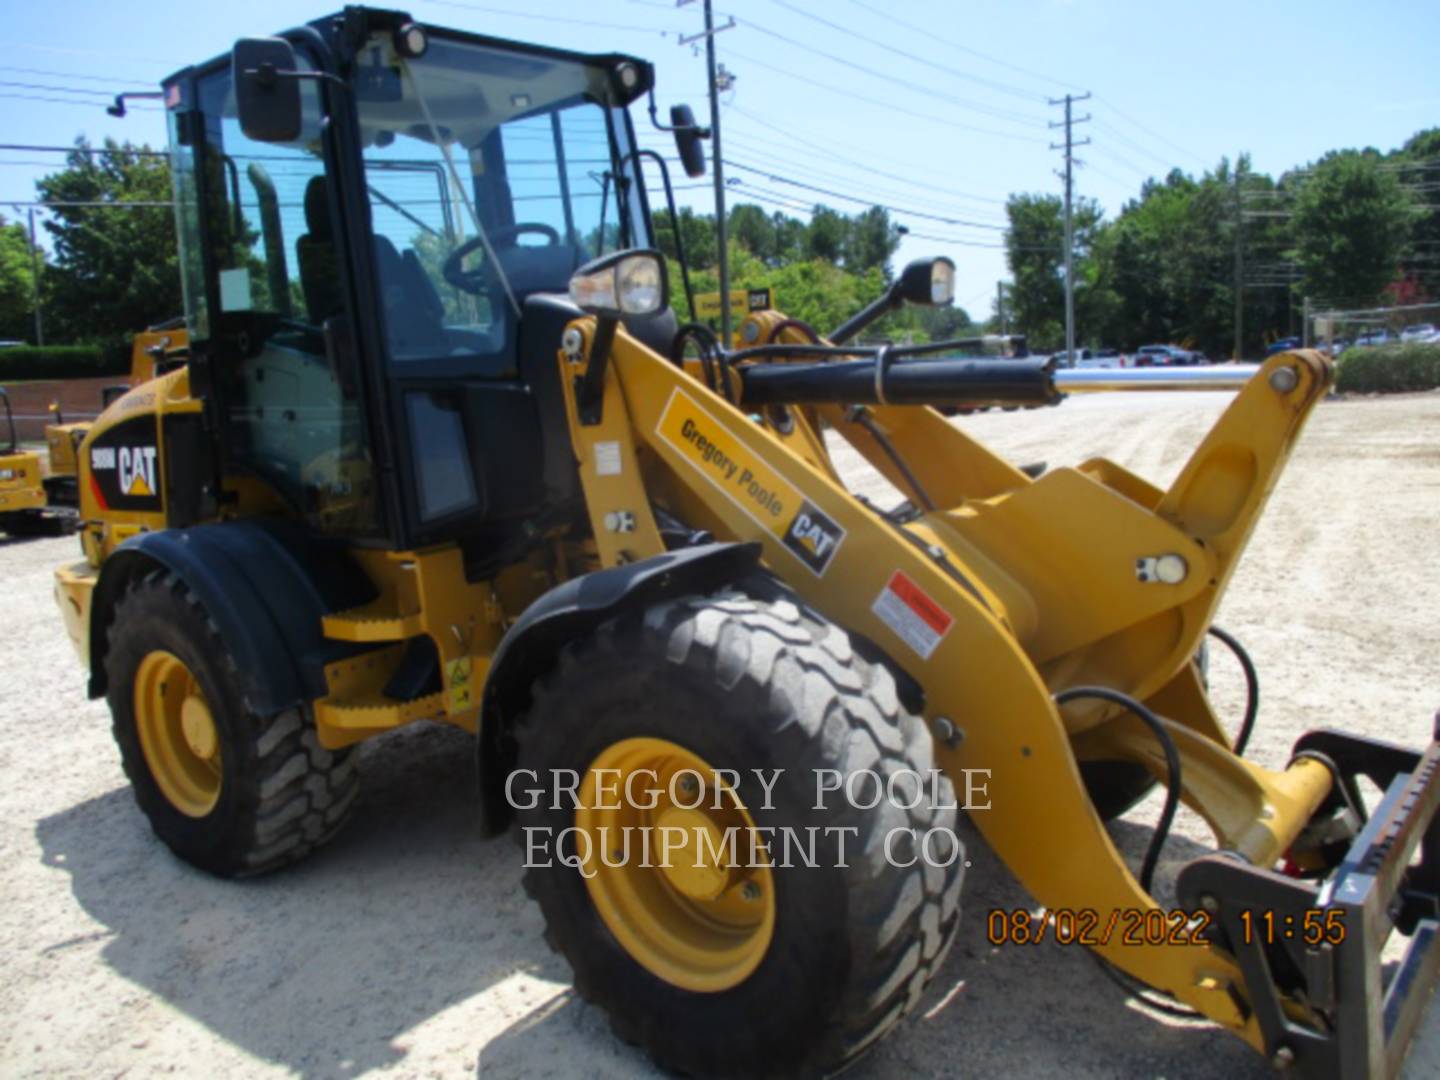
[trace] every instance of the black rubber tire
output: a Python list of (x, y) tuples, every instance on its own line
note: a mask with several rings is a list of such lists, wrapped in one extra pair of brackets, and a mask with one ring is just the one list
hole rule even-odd
[[(917, 1002), (955, 937), (964, 856), (950, 782), (939, 773), (916, 810), (906, 812), (884, 799), (871, 811), (831, 798), (818, 810), (813, 769), (836, 769), (844, 776), (867, 769), (886, 777), (907, 769), (926, 777), (933, 766), (932, 738), (921, 720), (902, 707), (891, 672), (860, 657), (847, 634), (768, 581), (746, 583), (745, 590), (674, 599), (615, 620), (562, 650), (556, 667), (534, 685), (532, 706), (517, 728), (519, 769), (574, 769), (582, 776), (603, 747), (642, 735), (670, 739), (718, 767), (741, 771), (738, 793), (759, 827), (853, 826), (845, 851), (848, 867), (836, 866), (834, 844), (818, 843), (815, 866), (774, 867), (776, 917), (773, 941), (754, 973), (727, 991), (699, 994), (665, 982), (631, 958), (598, 917), (579, 872), (557, 864), (527, 868), (524, 885), (544, 913), (547, 941), (570, 962), (578, 994), (606, 1011), (618, 1036), (641, 1046), (665, 1068), (696, 1076), (807, 1076), (831, 1074), (864, 1052)], [(516, 835), (524, 849), (527, 826), (560, 830), (573, 824), (573, 810), (544, 803), (517, 814)], [(884, 856), (883, 839), (896, 828), (896, 862), (918, 853), (927, 833), (937, 862), (954, 855), (949, 866), (896, 867)], [(767, 810), (752, 769), (783, 769)]]
[[(133, 584), (119, 601), (109, 631), (105, 666), (114, 734), (136, 801), (158, 837), (185, 861), (224, 878), (265, 873), (298, 860), (332, 838), (346, 823), (358, 795), (359, 779), (349, 750), (329, 751), (320, 746), (308, 709), (290, 708), (272, 717), (258, 717), (245, 706), (238, 670), (214, 624), (181, 580), (171, 572), (155, 571)], [(202, 818), (191, 817), (176, 809), (154, 781), (139, 741), (134, 713), (134, 678), (141, 659), (158, 648), (170, 651), (190, 668), (206, 696), (219, 734), (222, 765), (221, 790), (215, 807)]]

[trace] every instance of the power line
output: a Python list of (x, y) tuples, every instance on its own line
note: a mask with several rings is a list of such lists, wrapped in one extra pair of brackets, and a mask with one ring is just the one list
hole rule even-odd
[(527, 12), (451, 0), (427, 0), (438, 6), (496, 15), (597, 28), (640, 33), (657, 33), (661, 35), (679, 35), (684, 32), (679, 28), (619, 24), (608, 22), (557, 16), (546, 13)]
[[(826, 59), (844, 68), (860, 72), (930, 98), (941, 98), (961, 108), (969, 109), (1000, 120), (1022, 124), (1035, 125), (1042, 122), (1038, 117), (982, 104), (968, 99), (956, 97), (923, 85), (863, 65), (852, 59), (824, 51), (813, 44), (795, 39), (749, 19), (736, 19), (743, 25)], [(793, 10), (831, 26), (836, 25), (797, 9)], [(783, 5), (783, 0), (773, 0)]]
[(0, 80), (0, 87), (76, 94), (97, 95), (105, 99), (111, 99), (114, 95), (112, 91), (34, 83)]
[[(932, 68), (950, 77), (963, 79), (1033, 102), (1044, 102), (1045, 95), (1024, 90), (993, 80), (954, 70), (953, 66), (940, 64), (908, 51), (892, 46), (873, 38), (863, 38), (854, 31), (823, 17), (804, 10), (784, 0), (771, 0), (778, 6), (851, 37), (856, 38), (918, 64)], [(1039, 122), (1039, 117), (1028, 118)]]
[(867, 206), (879, 206), (893, 212), (956, 226), (1001, 231), (1005, 231), (1007, 226), (984, 223), (934, 214), (929, 212), (889, 205), (869, 197), (858, 196), (814, 185), (735, 160), (725, 159), (725, 165), (751, 172), (771, 181)]
[(125, 86), (154, 83), (154, 79), (128, 79), (110, 76), (99, 76), (32, 68), (0, 65), (0, 71), (6, 71), (14, 73), (71, 79), (86, 82), (102, 82)]
[[(814, 168), (811, 163), (778, 157), (776, 163), (781, 166), (790, 166), (816, 177), (845, 184), (857, 183), (855, 176)], [(731, 141), (742, 153), (768, 159), (775, 156), (773, 152), (757, 146), (753, 147), (748, 144), (755, 137), (747, 132), (743, 137), (727, 136), (727, 141)], [(888, 198), (897, 198), (902, 199), (927, 197), (912, 191), (903, 193), (877, 186), (867, 185), (867, 190), (880, 194)], [(997, 221), (1002, 219), (997, 215), (992, 215)], [(944, 191), (936, 187), (937, 191)]]
[(960, 130), (990, 135), (994, 137), (1029, 143), (1040, 143), (1044, 140), (953, 121), (902, 107), (893, 103), (884, 102), (848, 89), (819, 81), (753, 58), (730, 49), (729, 55), (790, 79), (807, 84), (832, 94), (837, 94), (857, 100), (881, 109), (891, 114), (899, 113), (932, 123)]
[(1189, 157), (1206, 164), (1201, 156), (1170, 140), (1151, 129), (1121, 110), (1107, 97), (1101, 97), (1097, 99), (1097, 104), (1104, 104), (1115, 114), (1143, 132), (1175, 149)]
[(883, 19), (888, 23), (902, 27), (922, 36), (923, 39), (935, 41), (947, 47), (976, 57), (1027, 76), (1070, 89), (1079, 89), (1072, 84), (1056, 79), (1052, 76), (1035, 72), (950, 39), (945, 38), (936, 34), (933, 27), (922, 27), (898, 18), (893, 11), (882, 10), (860, 0), (849, 0), (850, 3)]
[(751, 113), (739, 105), (731, 104), (727, 108), (750, 121), (760, 125), (833, 160), (854, 166), (874, 175), (906, 183), (918, 187), (972, 201), (1004, 205), (1005, 199), (983, 196), (961, 192), (949, 187), (915, 180), (908, 176), (886, 171), (877, 167), (871, 162), (864, 162), (845, 156), (822, 144), (799, 135)]
[(1144, 168), (1136, 164), (1128, 158), (1103, 144), (1093, 144), (1092, 153), (1097, 153), (1103, 155), (1115, 163), (1148, 180), (1154, 178), (1154, 170)]
[[(758, 201), (796, 212), (813, 215), (816, 207), (807, 205), (792, 197), (738, 179), (733, 182), (734, 189)], [(971, 239), (937, 236), (906, 229), (906, 235), (914, 238), (966, 247), (993, 250), (1006, 250), (1006, 244), (985, 243)]]
[[(83, 101), (22, 93), (0, 92), (0, 98), (83, 106), (89, 108), (98, 108), (104, 105), (104, 101)], [(127, 105), (129, 110), (140, 111), (163, 112), (159, 107), (136, 105)]]
[(1127, 146), (1159, 163), (1168, 171), (1175, 168), (1173, 161), (1168, 160), (1154, 153), (1141, 144), (1131, 139), (1101, 119), (1101, 121), (1096, 121), (1096, 127), (1106, 132)]

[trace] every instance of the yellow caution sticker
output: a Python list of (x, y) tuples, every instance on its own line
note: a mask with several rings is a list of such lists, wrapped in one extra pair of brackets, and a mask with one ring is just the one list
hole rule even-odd
[(450, 713), (460, 713), (472, 707), (473, 699), (471, 678), (472, 672), (472, 662), (470, 657), (466, 656), (448, 661), (446, 665), (446, 680), (449, 691)]
[(772, 469), (753, 456), (738, 438), (719, 420), (679, 389), (672, 392), (656, 431), (689, 464), (751, 518), (780, 541), (785, 548), (817, 576), (823, 575), (845, 539), (845, 530)]

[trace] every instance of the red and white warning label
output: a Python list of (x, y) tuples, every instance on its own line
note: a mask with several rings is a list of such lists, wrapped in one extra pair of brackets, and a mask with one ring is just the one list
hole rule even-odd
[(954, 618), (903, 572), (896, 570), (872, 605), (872, 611), (879, 618), (923, 659), (928, 659), (954, 623)]

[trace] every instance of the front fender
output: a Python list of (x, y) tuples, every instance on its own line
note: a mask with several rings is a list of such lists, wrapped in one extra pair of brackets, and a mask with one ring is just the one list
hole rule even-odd
[(708, 592), (742, 579), (757, 568), (761, 549), (758, 543), (710, 543), (676, 550), (637, 562), (598, 571), (567, 581), (541, 596), (526, 609), (501, 641), (489, 669), (484, 690), (481, 732), (477, 749), (481, 790), (482, 828), (491, 836), (504, 830), (512, 812), (504, 798), (503, 785), (514, 761), (513, 725), (529, 704), (531, 686), (552, 664), (565, 643), (587, 634), (625, 610), (647, 606), (676, 595)]

